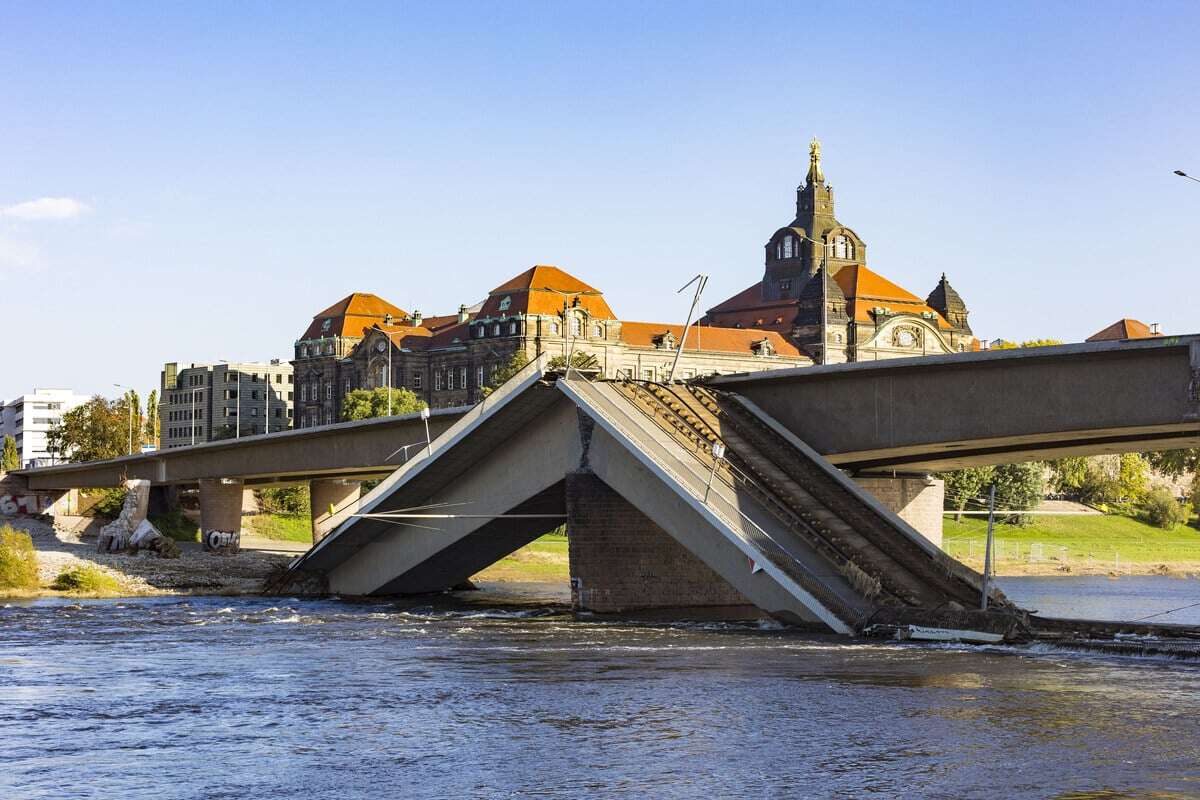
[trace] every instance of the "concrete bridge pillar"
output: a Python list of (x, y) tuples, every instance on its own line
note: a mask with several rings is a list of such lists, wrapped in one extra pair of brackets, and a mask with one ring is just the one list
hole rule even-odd
[(939, 548), (942, 544), (943, 535), (944, 481), (925, 474), (898, 474), (894, 475), (861, 475), (854, 478), (855, 482), (872, 495), (886, 508), (895, 513)]
[(726, 581), (595, 475), (587, 471), (568, 474), (565, 483), (572, 601), (575, 610), (609, 613), (671, 609), (704, 610), (705, 615), (732, 616), (759, 616), (753, 605)]
[(243, 482), (239, 479), (208, 478), (199, 480), (200, 526), (204, 550), (225, 554), (236, 554), (240, 548), (240, 534), (243, 504)]
[(330, 520), (334, 515), (357, 501), (360, 495), (360, 482), (356, 480), (329, 479), (310, 480), (310, 506), (313, 540), (314, 545), (332, 530)]

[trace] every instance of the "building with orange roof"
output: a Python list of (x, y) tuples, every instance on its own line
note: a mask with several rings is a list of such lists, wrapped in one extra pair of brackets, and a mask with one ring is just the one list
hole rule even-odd
[(601, 291), (553, 265), (536, 265), (493, 288), (479, 304), (460, 306), (458, 314), (433, 317), (402, 310), (371, 294), (355, 293), (316, 314), (295, 346), (294, 372), (296, 384), (295, 427), (306, 427), (340, 421), (343, 397), (355, 389), (388, 386), (410, 388), (433, 407), (451, 407), (476, 403), (496, 371), (521, 351), (531, 358), (543, 352), (562, 357), (574, 352), (591, 354), (602, 376), (665, 380), (680, 342), (684, 341), (676, 378), (807, 365), (813, 361), (783, 333), (754, 326), (690, 326), (685, 338), (680, 324), (620, 321)]
[(1158, 330), (1157, 324), (1152, 326), (1135, 319), (1124, 318), (1108, 326), (1089, 337), (1085, 341), (1090, 342), (1141, 339), (1156, 337), (1163, 335)]
[(980, 347), (968, 325), (968, 308), (944, 275), (934, 289), (924, 300), (867, 267), (866, 244), (856, 232), (840, 223), (835, 217), (833, 191), (822, 172), (820, 144), (814, 139), (810, 146), (810, 166), (805, 182), (797, 189), (796, 214), (792, 223), (775, 231), (765, 246), (765, 269), (761, 280), (708, 310), (702, 325), (767, 329), (779, 333), (805, 353), (824, 364), (967, 351)]

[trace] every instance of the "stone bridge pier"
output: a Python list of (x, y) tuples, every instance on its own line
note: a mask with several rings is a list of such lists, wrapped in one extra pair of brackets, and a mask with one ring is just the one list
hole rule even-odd
[(854, 481), (868, 492), (888, 510), (896, 514), (940, 549), (943, 541), (944, 481), (923, 473), (913, 474), (887, 474), (866, 474), (855, 476)]
[(576, 610), (600, 613), (648, 612), (658, 609), (684, 609), (725, 618), (762, 616), (750, 601), (690, 551), (590, 471), (578, 471), (567, 476), (565, 483), (572, 604)]

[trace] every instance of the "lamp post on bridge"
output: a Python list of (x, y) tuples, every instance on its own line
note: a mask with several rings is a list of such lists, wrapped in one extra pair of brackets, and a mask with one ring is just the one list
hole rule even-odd
[(129, 423), (128, 424), (128, 441), (127, 454), (132, 454), (133, 413), (132, 398), (132, 393), (134, 390), (130, 387), (115, 383), (112, 386), (124, 389), (126, 393), (125, 397), (128, 410)]
[(1200, 178), (1193, 177), (1182, 170), (1174, 170), (1174, 174), (1196, 182), (1200, 182)]

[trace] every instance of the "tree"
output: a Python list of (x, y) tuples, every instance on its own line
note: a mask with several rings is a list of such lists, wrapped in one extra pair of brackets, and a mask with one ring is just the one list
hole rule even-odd
[[(987, 488), (992, 482), (995, 470), (993, 466), (985, 466), (961, 469), (940, 474), (945, 482), (945, 507), (961, 512), (974, 500), (979, 498), (987, 493)], [(956, 521), (960, 520), (961, 516), (956, 516)]]
[(0, 458), (0, 472), (5, 472), (17, 469), (21, 466), (20, 456), (14, 437), (5, 435), (3, 441), (3, 452)]
[(1197, 472), (1193, 479), (1191, 486), (1191, 503), (1193, 511), (1198, 517), (1197, 524), (1200, 527), (1200, 472)]
[(1180, 477), (1188, 473), (1200, 473), (1200, 448), (1193, 448), (1149, 453), (1144, 454), (1151, 467), (1156, 471), (1172, 477)]
[(1118, 485), (1121, 499), (1126, 502), (1133, 503), (1138, 503), (1149, 488), (1149, 464), (1139, 453), (1125, 453), (1120, 456), (1118, 479)]
[(999, 340), (991, 345), (989, 349), (996, 350), (1002, 350), (1045, 346), (1062, 345), (1064, 341), (1051, 338), (1043, 338), (1041, 339), (1033, 339), (1018, 343), (1006, 340)]
[(160, 441), (160, 428), (158, 412), (158, 395), (157, 390), (152, 390), (147, 400), (146, 413), (146, 419), (143, 431), (143, 436), (146, 441), (157, 448)]
[(388, 393), (391, 392), (391, 414), (396, 415), (416, 412), (426, 407), (426, 403), (409, 390), (382, 387), (374, 389), (357, 389), (348, 393), (343, 400), (342, 419), (348, 421), (388, 416)]
[(489, 381), (482, 391), (484, 397), (488, 396), (498, 387), (518, 373), (529, 363), (529, 356), (521, 349), (515, 352), (507, 362), (493, 372)]
[[(1001, 465), (995, 468), (993, 479), (996, 490), (996, 505), (1002, 508), (1020, 511), (1033, 509), (1044, 499), (1046, 490), (1045, 465), (1042, 461)], [(1030, 516), (1017, 514), (1010, 517), (1010, 521), (1022, 525), (1028, 525), (1031, 521)]]
[[(596, 371), (601, 368), (595, 355), (581, 351), (576, 351), (570, 355), (570, 364), (573, 369), (583, 371)], [(565, 371), (567, 367), (568, 359), (564, 354), (551, 358), (547, 363), (547, 369)]]
[[(67, 413), (47, 432), (48, 449), (66, 461), (79, 462), (106, 459), (126, 455), (129, 451), (129, 397), (112, 402), (98, 395)], [(133, 431), (133, 450), (138, 450), (141, 442), (141, 431), (135, 427)]]
[(1067, 457), (1049, 463), (1052, 471), (1052, 487), (1056, 492), (1078, 496), (1087, 481), (1089, 461), (1087, 457), (1081, 456), (1077, 457)]

